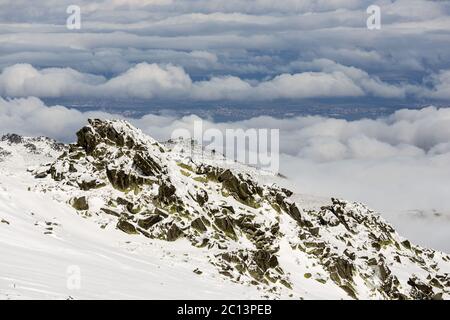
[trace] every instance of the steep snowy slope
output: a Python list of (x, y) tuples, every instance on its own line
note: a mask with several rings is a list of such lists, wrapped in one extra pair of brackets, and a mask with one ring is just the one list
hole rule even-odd
[[(232, 297), (238, 299), (261, 298), (265, 295), (254, 287), (245, 287), (224, 280), (215, 268), (208, 263), (205, 252), (192, 247), (188, 242), (182, 240), (172, 243), (155, 240), (150, 241), (144, 237), (131, 236), (113, 228), (103, 229), (91, 220), (82, 217), (69, 205), (58, 200), (58, 195), (28, 190), (36, 184), (36, 180), (27, 170), (38, 164), (53, 161), (62, 153), (62, 147), (47, 139), (23, 138), (15, 135), (3, 137), (0, 145), (0, 299), (27, 299), (31, 298), (46, 299), (137, 299), (153, 298), (158, 299), (190, 298), (209, 299), (224, 299)], [(73, 272), (80, 270), (80, 288), (72, 288), (70, 285)], [(202, 270), (202, 276), (194, 273), (196, 269)]]
[[(0, 144), (0, 254), (0, 298), (200, 298), (205, 299), (222, 298), (393, 299), (448, 299), (450, 291), (450, 257), (442, 253), (418, 247), (403, 239), (378, 215), (363, 205), (334, 199), (317, 206), (319, 200), (293, 194), (288, 189), (279, 187), (280, 178), (262, 175), (255, 169), (226, 161), (222, 156), (200, 148), (190, 141), (157, 142), (126, 122), (91, 120), (89, 125), (79, 130), (77, 143), (65, 147), (45, 138), (33, 139), (7, 135)], [(67, 286), (73, 275), (73, 270), (80, 272), (81, 288)]]

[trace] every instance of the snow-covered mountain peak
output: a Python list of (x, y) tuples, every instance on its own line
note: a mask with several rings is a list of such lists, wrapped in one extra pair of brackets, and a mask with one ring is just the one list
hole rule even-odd
[[(91, 120), (77, 134), (77, 143), (70, 145), (54, 160), (33, 170), (33, 175), (36, 179), (31, 192), (43, 193), (70, 207), (72, 211), (98, 227), (98, 236), (107, 231), (120, 233), (132, 240), (167, 243), (186, 243), (203, 257), (217, 273), (215, 280), (258, 289), (263, 296), (274, 298), (342, 298), (406, 299), (410, 298), (431, 299), (448, 298), (450, 290), (450, 257), (442, 253), (416, 246), (399, 236), (392, 227), (377, 214), (362, 204), (335, 199), (320, 206), (302, 206), (293, 192), (276, 184), (276, 177), (259, 179), (257, 170), (238, 163), (232, 165), (221, 156), (189, 142), (176, 140), (165, 143), (159, 143), (124, 121)], [(211, 279), (211, 273), (205, 274), (200, 264), (191, 266), (201, 282), (202, 276)]]
[(151, 146), (159, 146), (158, 142), (149, 136), (142, 133), (140, 129), (135, 128), (131, 124), (124, 120), (110, 120), (88, 119), (89, 124), (77, 132), (78, 141), (78, 145), (84, 148), (90, 154), (98, 145), (103, 143), (107, 145), (111, 145), (119, 147), (126, 147), (130, 149), (145, 149), (149, 151), (155, 148)]

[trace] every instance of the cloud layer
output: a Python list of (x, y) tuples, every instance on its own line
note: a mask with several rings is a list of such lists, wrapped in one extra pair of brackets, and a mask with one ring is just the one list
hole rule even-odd
[[(361, 120), (351, 121), (315, 116), (280, 119), (263, 116), (243, 121), (218, 123), (204, 119), (204, 127), (220, 129), (280, 128), (280, 171), (292, 181), (298, 192), (323, 196), (337, 196), (365, 202), (381, 212), (407, 236), (426, 245), (450, 251), (448, 229), (450, 225), (450, 165), (450, 109), (429, 107), (421, 110), (400, 110), (388, 117), (374, 120)], [(0, 98), (0, 133), (13, 132), (32, 136), (45, 135), (67, 142), (75, 139), (75, 132), (86, 123), (87, 118), (123, 118), (123, 116), (99, 112), (82, 112), (60, 106), (47, 106), (37, 98), (6, 100)], [(167, 140), (175, 129), (185, 128), (192, 130), (194, 121), (201, 119), (194, 115), (182, 117), (149, 114), (137, 119), (127, 119), (158, 140)]]
[[(82, 30), (66, 30), (67, 8), (71, 1), (44, 0), (29, 6), (27, 0), (7, 0), (0, 3), (0, 71), (12, 66), (15, 72), (19, 63), (31, 64), (35, 69), (26, 72), (49, 73), (36, 77), (44, 83), (41, 88), (23, 88), (20, 83), (1, 89), (3, 95), (24, 96), (34, 90), (37, 96), (54, 96), (76, 94), (77, 87), (86, 95), (93, 95), (89, 88), (100, 84), (101, 90), (106, 96), (120, 86), (119, 95), (148, 97), (177, 95), (195, 100), (274, 98), (303, 99), (321, 97), (341, 97), (393, 99), (411, 98), (420, 105), (431, 101), (448, 102), (450, 59), (450, 1), (395, 0), (341, 0), (337, 1), (293, 0), (282, 1), (264, 0), (251, 1), (239, 0), (226, 1), (206, 0), (150, 0), (142, 1), (126, 0), (78, 1), (82, 14)], [(382, 30), (372, 31), (366, 29), (366, 8), (372, 4), (380, 5), (382, 14)], [(119, 85), (121, 79), (128, 83), (127, 89)], [(54, 88), (45, 87), (49, 81), (53, 82)], [(65, 69), (51, 71), (46, 68)]]
[(244, 80), (235, 76), (212, 77), (207, 80), (193, 81), (183, 68), (172, 64), (164, 65), (141, 63), (118, 75), (109, 79), (101, 76), (80, 72), (70, 68), (47, 68), (39, 70), (28, 64), (18, 64), (5, 68), (0, 74), (0, 96), (9, 97), (80, 97), (162, 99), (168, 100), (185, 99), (205, 101), (232, 100), (255, 100), (294, 99), (352, 97), (403, 98), (407, 96), (447, 98), (450, 86), (450, 71), (443, 71), (430, 77), (431, 87), (415, 85), (395, 85), (384, 82), (355, 67), (344, 66), (327, 59), (318, 59), (313, 61), (299, 63), (298, 67), (304, 71), (293, 74), (283, 73), (272, 78), (260, 81)]
[[(82, 12), (82, 30), (66, 29), (67, 7), (73, 0), (40, 0), (30, 5), (30, 0), (1, 0), (0, 5), (0, 131), (49, 136), (66, 141), (74, 140), (74, 133), (90, 117), (123, 117), (100, 112), (82, 112), (60, 106), (46, 106), (40, 99), (28, 97), (79, 99), (96, 98), (106, 101), (111, 98), (129, 98), (196, 102), (229, 100), (238, 105), (239, 101), (255, 101), (319, 99), (330, 105), (349, 97), (355, 105), (364, 106), (373, 99), (377, 104), (391, 105), (392, 101), (418, 105), (450, 105), (450, 1), (396, 0), (253, 0), (76, 0)], [(382, 211), (407, 235), (426, 244), (449, 251), (450, 171), (450, 120), (449, 109), (426, 108), (421, 110), (401, 110), (389, 117), (370, 120), (347, 121), (323, 117), (300, 117), (282, 120), (263, 116), (240, 122), (218, 123), (206, 121), (206, 125), (221, 128), (281, 128), (281, 171), (295, 181), (299, 191), (329, 196), (336, 195), (365, 202)], [(165, 139), (176, 128), (192, 126), (195, 116), (179, 117), (148, 114), (140, 119), (128, 119), (156, 138)], [(366, 28), (366, 8), (373, 4), (380, 5), (382, 16), (381, 30), (371, 31)], [(411, 209), (437, 213), (427, 217), (428, 225), (418, 215), (398, 215)], [(6, 97), (25, 97), (6, 101)]]

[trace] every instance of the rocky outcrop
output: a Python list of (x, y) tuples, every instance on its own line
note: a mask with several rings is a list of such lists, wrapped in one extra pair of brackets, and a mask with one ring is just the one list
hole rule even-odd
[(17, 134), (6, 134), (1, 137), (1, 141), (5, 141), (11, 144), (19, 144), (23, 142), (23, 137)]
[(76, 197), (71, 200), (71, 203), (73, 207), (77, 210), (87, 210), (89, 209), (89, 205), (86, 197), (84, 196), (80, 197)]
[[(70, 145), (55, 162), (34, 172), (43, 184), (47, 183), (46, 174), (50, 175), (54, 182), (45, 185), (46, 190), (53, 188), (78, 195), (69, 201), (75, 209), (94, 216), (106, 216), (103, 220), (112, 221), (118, 229), (131, 235), (139, 235), (154, 239), (176, 241), (182, 238), (199, 248), (209, 249), (211, 262), (222, 275), (232, 281), (258, 286), (273, 293), (296, 289), (302, 281), (313, 281), (336, 288), (349, 298), (402, 299), (435, 299), (449, 297), (450, 279), (438, 266), (450, 264), (450, 257), (434, 251), (421, 248), (398, 236), (394, 229), (378, 215), (362, 204), (333, 199), (321, 208), (306, 210), (292, 200), (293, 191), (273, 185), (261, 184), (244, 169), (233, 169), (182, 151), (193, 146), (191, 142), (176, 151), (176, 143), (160, 144), (123, 121), (90, 120), (88, 125), (77, 133), (77, 143)], [(287, 272), (281, 256), (283, 252), (300, 265), (298, 274)], [(403, 265), (406, 260), (421, 272), (404, 279), (403, 275), (408, 272)], [(88, 207), (91, 196), (104, 202), (100, 210)], [(311, 265), (315, 271), (304, 272), (305, 265)], [(204, 155), (203, 149), (198, 154)]]
[(131, 234), (138, 234), (134, 225), (125, 220), (121, 220), (123, 219), (119, 220), (117, 224), (117, 228), (126, 233)]

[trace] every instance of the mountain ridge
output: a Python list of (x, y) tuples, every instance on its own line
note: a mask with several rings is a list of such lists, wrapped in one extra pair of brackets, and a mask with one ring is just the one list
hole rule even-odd
[[(146, 135), (125, 121), (90, 119), (88, 125), (77, 132), (77, 142), (66, 146), (60, 146), (58, 158), (43, 165), (28, 169), (37, 182), (30, 191), (57, 195), (59, 201), (69, 204), (77, 214), (98, 224), (101, 229), (116, 228), (132, 237), (142, 236), (148, 239), (175, 242), (184, 239), (193, 247), (207, 250), (206, 259), (224, 279), (241, 285), (256, 287), (270, 298), (308, 298), (307, 290), (321, 292), (328, 290), (343, 298), (366, 299), (448, 299), (450, 284), (450, 257), (442, 253), (414, 245), (399, 236), (392, 227), (378, 215), (363, 204), (334, 199), (317, 209), (304, 208), (290, 198), (294, 192), (274, 184), (261, 183), (257, 178), (258, 170), (237, 163), (232, 165), (222, 156), (199, 147), (192, 141), (172, 141), (161, 143)], [(15, 138), (2, 140), (12, 144), (24, 144)], [(195, 267), (194, 272), (201, 277), (202, 271)]]

